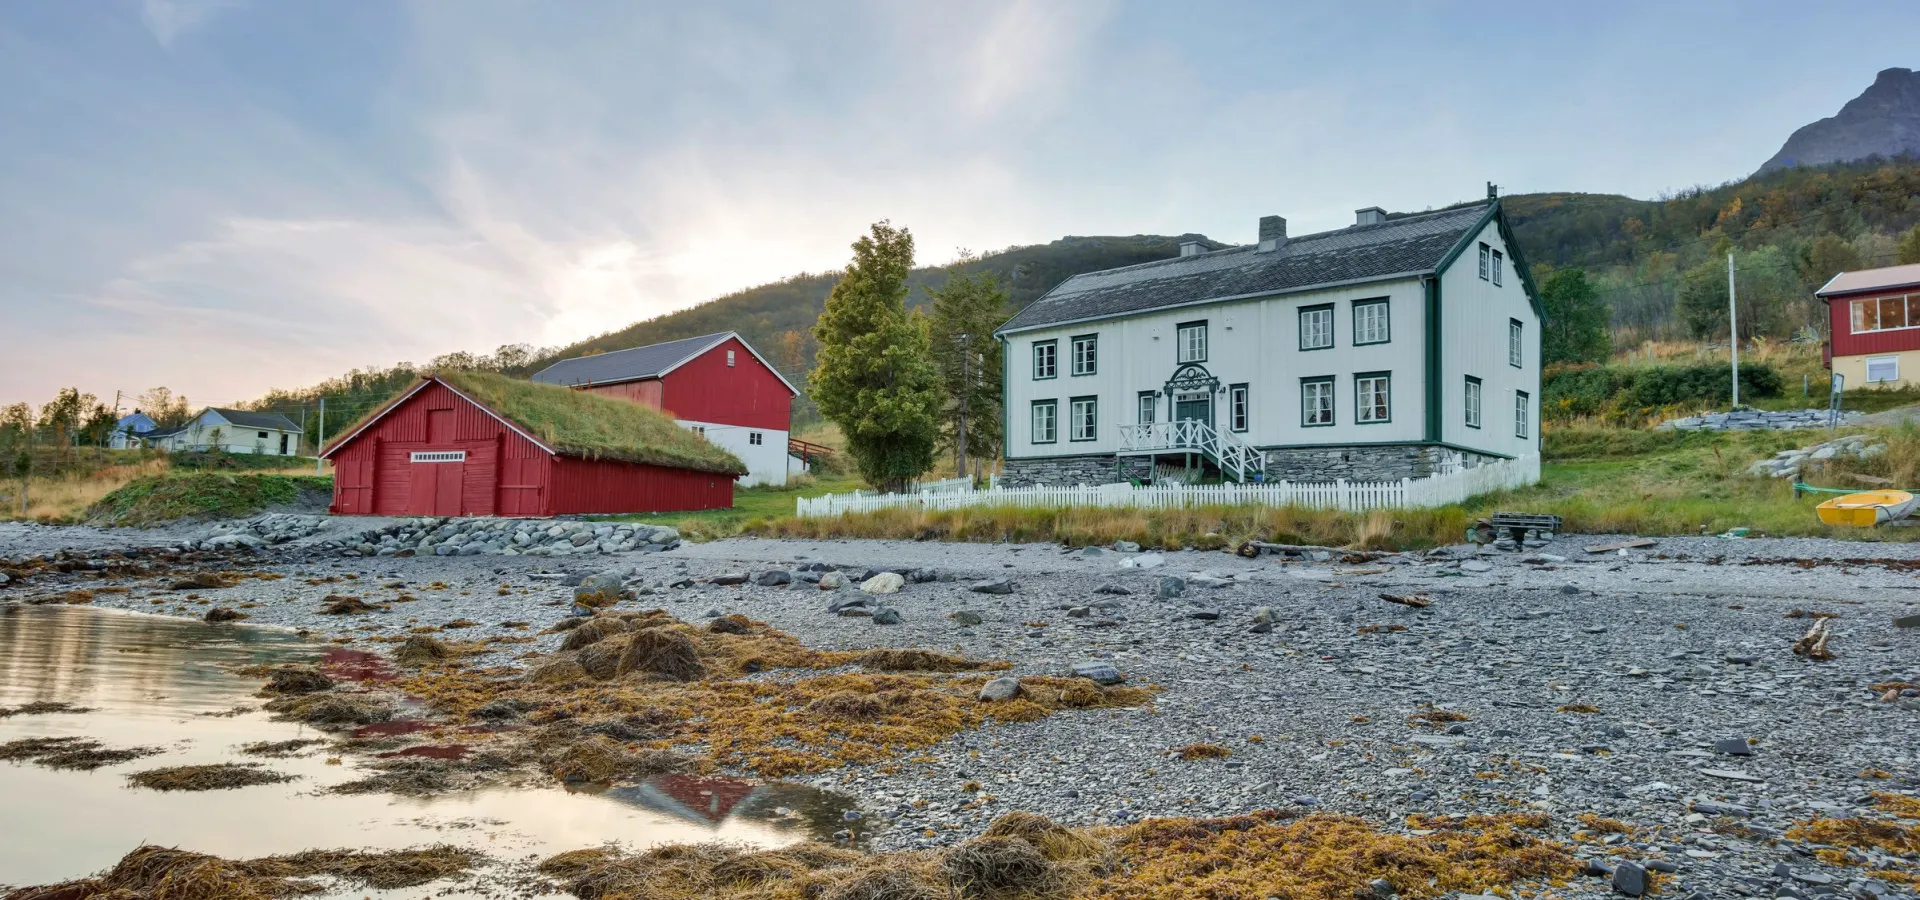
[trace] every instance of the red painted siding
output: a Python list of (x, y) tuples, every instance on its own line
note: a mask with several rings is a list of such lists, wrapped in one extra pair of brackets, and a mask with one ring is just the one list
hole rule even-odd
[(729, 475), (602, 460), (555, 458), (552, 467), (552, 514), (604, 513), (731, 508), (733, 504), (734, 478)]
[[(737, 338), (730, 338), (665, 375), (662, 408), (679, 419), (781, 431), (789, 430), (792, 394), (777, 375), (759, 362), (753, 353)], [(735, 365), (728, 368), (725, 357), (730, 350), (735, 353)]]
[(644, 405), (657, 410), (662, 408), (662, 382), (658, 379), (648, 379), (643, 381), (625, 382), (607, 385), (597, 385), (581, 388), (591, 392)]
[[(618, 462), (556, 457), (438, 382), (429, 384), (334, 452), (336, 515), (381, 515), (546, 516), (570, 513), (651, 512), (731, 507), (733, 477), (689, 470)], [(412, 452), (466, 450), (465, 462), (411, 463)]]
[(1920, 292), (1906, 291), (1883, 292), (1831, 298), (1828, 303), (1830, 316), (1831, 356), (1844, 356), (1920, 350), (1920, 327), (1853, 334), (1851, 320), (1851, 301), (1910, 295), (1920, 299)]

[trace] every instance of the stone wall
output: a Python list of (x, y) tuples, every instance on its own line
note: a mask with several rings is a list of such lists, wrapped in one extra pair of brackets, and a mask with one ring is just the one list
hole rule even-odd
[[(1109, 454), (1068, 457), (1006, 460), (999, 484), (1008, 487), (1097, 485), (1150, 477), (1151, 469), (1148, 457), (1119, 457)], [(1116, 458), (1120, 464), (1116, 470)]]
[(1452, 456), (1461, 465), (1468, 468), (1499, 460), (1497, 457), (1429, 445), (1409, 444), (1311, 448), (1281, 448), (1266, 450), (1266, 480), (1271, 481), (1322, 482), (1343, 479), (1351, 481), (1394, 481), (1403, 478), (1422, 478), (1433, 474), (1445, 458)]
[[(1421, 478), (1433, 474), (1448, 455), (1467, 468), (1499, 460), (1495, 457), (1421, 444), (1395, 445), (1272, 449), (1265, 451), (1267, 481), (1323, 482), (1344, 479), (1352, 481), (1394, 481), (1404, 478)], [(1120, 457), (1120, 469), (1116, 475), (1115, 455), (1091, 455), (1087, 456), (1007, 460), (1000, 484), (1009, 487), (1095, 485), (1135, 479), (1145, 480), (1152, 475), (1149, 457)]]

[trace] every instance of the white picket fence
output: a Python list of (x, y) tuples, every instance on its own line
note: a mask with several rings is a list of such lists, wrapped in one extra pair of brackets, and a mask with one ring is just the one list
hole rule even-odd
[(943, 480), (920, 482), (912, 482), (910, 493), (943, 493), (973, 490), (973, 478), (966, 476), (959, 476)]
[(895, 508), (941, 510), (979, 506), (1177, 508), (1216, 505), (1293, 506), (1357, 511), (1398, 508), (1429, 508), (1458, 503), (1479, 494), (1538, 483), (1540, 476), (1540, 457), (1533, 455), (1422, 478), (1375, 482), (1348, 481), (1197, 485), (1162, 484), (1140, 487), (1124, 484), (1064, 487), (1046, 486), (897, 494), (848, 493), (798, 499), (796, 514), (804, 519)]

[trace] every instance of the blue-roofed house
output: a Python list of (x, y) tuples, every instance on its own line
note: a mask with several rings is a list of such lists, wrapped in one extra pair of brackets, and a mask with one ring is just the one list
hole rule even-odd
[(141, 446), (144, 438), (158, 428), (157, 423), (138, 409), (134, 412), (117, 420), (112, 433), (109, 437), (109, 447), (113, 449), (132, 449)]

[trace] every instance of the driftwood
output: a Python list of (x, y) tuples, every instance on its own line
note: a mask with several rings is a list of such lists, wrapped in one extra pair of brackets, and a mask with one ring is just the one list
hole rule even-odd
[(1834, 658), (1827, 644), (1831, 636), (1830, 627), (1832, 619), (1828, 617), (1816, 618), (1813, 625), (1806, 634), (1792, 645), (1792, 651), (1797, 655), (1804, 656), (1810, 660), (1825, 661)]
[(1397, 604), (1415, 608), (1425, 608), (1431, 605), (1431, 598), (1420, 594), (1397, 595), (1384, 593), (1379, 595), (1381, 599)]
[(1615, 551), (1623, 549), (1634, 549), (1654, 546), (1657, 542), (1652, 539), (1636, 539), (1617, 543), (1589, 546), (1583, 549), (1589, 553), (1599, 553)]
[(1352, 551), (1334, 547), (1282, 544), (1253, 540), (1247, 540), (1234, 549), (1237, 555), (1250, 559), (1265, 555), (1278, 555), (1291, 558), (1308, 557), (1315, 553), (1322, 552), (1330, 554), (1334, 560), (1348, 564), (1363, 563), (1395, 555), (1384, 551)]

